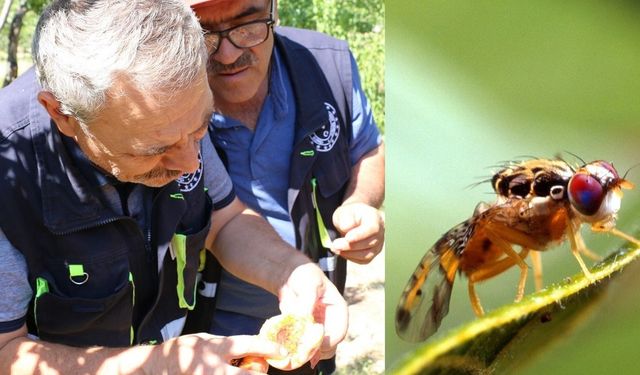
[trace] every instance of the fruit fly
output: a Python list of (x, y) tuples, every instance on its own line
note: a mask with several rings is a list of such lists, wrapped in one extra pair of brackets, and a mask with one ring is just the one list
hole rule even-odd
[(469, 297), (474, 313), (481, 317), (484, 312), (475, 288), (476, 283), (489, 279), (515, 266), (519, 267), (520, 273), (515, 302), (523, 298), (528, 269), (525, 259), (530, 253), (532, 259), (536, 289), (542, 288), (542, 270), (539, 252), (568, 239), (573, 253), (586, 277), (594, 280), (580, 254), (595, 258), (599, 257), (586, 247), (579, 230), (582, 223), (590, 224), (592, 231), (610, 233), (640, 245), (636, 239), (616, 229), (615, 225), (622, 197), (622, 189), (631, 189), (634, 185), (621, 177), (611, 164), (602, 160), (587, 163), (576, 169), (563, 160), (533, 159), (517, 163), (510, 163), (494, 175), (491, 182), (498, 199), (492, 204), (480, 203), (471, 217), (445, 233), (424, 256), (405, 287), (396, 310), (396, 331), (401, 338), (413, 342), (425, 340), (435, 332), (448, 311), (453, 282), (458, 273), (467, 276)]

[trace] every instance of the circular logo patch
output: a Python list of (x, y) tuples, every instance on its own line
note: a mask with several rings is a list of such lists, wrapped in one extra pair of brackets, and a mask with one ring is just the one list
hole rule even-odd
[(203, 168), (202, 157), (199, 152), (198, 157), (199, 165), (197, 170), (195, 172), (183, 174), (177, 181), (179, 188), (181, 192), (189, 192), (193, 190), (197, 186), (201, 179), (203, 174)]
[(325, 102), (324, 105), (327, 110), (328, 120), (328, 125), (324, 124), (320, 129), (310, 136), (312, 142), (315, 146), (316, 150), (320, 152), (327, 152), (331, 150), (339, 138), (340, 130), (336, 109), (330, 104)]

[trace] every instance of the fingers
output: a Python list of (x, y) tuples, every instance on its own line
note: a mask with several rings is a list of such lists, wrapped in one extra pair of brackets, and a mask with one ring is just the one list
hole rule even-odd
[(381, 211), (369, 206), (358, 203), (352, 203), (338, 208), (334, 213), (333, 220), (336, 227), (344, 236), (333, 241), (331, 250), (349, 260), (362, 264), (370, 262), (382, 249), (384, 241), (384, 217)]
[[(311, 357), (309, 361), (311, 366), (311, 368), (315, 368), (320, 361), (321, 359), (325, 359), (327, 358), (321, 358), (322, 352), (321, 354), (321, 349), (317, 350), (316, 350), (312, 357)], [(327, 339), (326, 336), (325, 339)], [(323, 344), (322, 348), (324, 346)], [(324, 344), (324, 339), (323, 342)]]
[[(267, 372), (267, 370), (253, 370), (236, 367), (230, 365), (225, 367), (227, 368), (224, 370), (224, 374), (227, 375), (265, 375)], [(212, 370), (215, 371), (210, 373), (217, 373), (216, 370)]]
[[(230, 366), (230, 365), (225, 369), (224, 374), (227, 375), (267, 375), (268, 365), (266, 369), (245, 369), (245, 368)], [(216, 369), (209, 373), (218, 373)]]
[(261, 357), (252, 356), (248, 356), (241, 359), (235, 366), (245, 370), (249, 370), (254, 371), (251, 373), (267, 373), (269, 366), (265, 359)]
[[(287, 283), (280, 293), (281, 301), (280, 305), (282, 313), (294, 313), (300, 310), (300, 304), (307, 304), (307, 314), (312, 314), (316, 322), (323, 324), (324, 336), (320, 349), (311, 357), (316, 360), (333, 357), (337, 344), (343, 340), (346, 335), (348, 323), (348, 312), (346, 302), (334, 285), (329, 281), (321, 270), (315, 264), (307, 264), (297, 268), (290, 276)], [(313, 299), (306, 297), (306, 295), (314, 295)], [(310, 285), (316, 286), (310, 289)]]
[(238, 336), (231, 336), (227, 337), (228, 343), (227, 357), (230, 359), (240, 358), (248, 356), (271, 358), (283, 358), (288, 354), (285, 348), (275, 343), (257, 336), (242, 335)]
[[(350, 241), (347, 236), (335, 239), (332, 245), (332, 250), (341, 251), (348, 251), (363, 250), (372, 249), (377, 247), (381, 247), (383, 240), (384, 232), (378, 232), (373, 234), (368, 237), (355, 241)], [(352, 232), (346, 233), (348, 234)]]
[(325, 332), (325, 336), (320, 348), (320, 359), (331, 358), (335, 353), (336, 347), (346, 336), (348, 324), (348, 308), (346, 302), (334, 285), (331, 285), (326, 287), (326, 291), (321, 300), (322, 308), (315, 317), (317, 321), (323, 323)]
[(224, 374), (240, 374), (244, 375), (255, 374), (264, 374), (261, 368), (256, 368), (258, 372), (233, 366), (234, 360), (249, 356), (282, 358), (286, 352), (279, 345), (256, 336), (234, 336), (226, 337), (216, 336), (204, 333), (198, 333), (178, 337), (168, 340), (157, 346), (152, 347), (156, 350), (156, 356), (148, 372), (153, 373), (160, 372), (156, 369), (161, 368), (166, 373), (188, 373), (196, 375), (203, 375), (222, 370)]
[(344, 251), (337, 252), (335, 253), (350, 261), (359, 264), (363, 265), (368, 264), (380, 253), (381, 249), (370, 249), (372, 250)]
[(338, 238), (333, 241), (331, 250), (335, 253), (349, 260), (360, 264), (364, 264), (368, 263), (378, 255), (382, 249), (384, 244), (384, 228), (376, 233), (359, 241), (353, 242), (349, 242), (346, 236), (342, 238)]
[(291, 313), (301, 315), (312, 315), (319, 299), (324, 294), (325, 286), (325, 276), (318, 266), (312, 263), (308, 263), (299, 266), (291, 273), (286, 282), (279, 292), (280, 306), (281, 313)]

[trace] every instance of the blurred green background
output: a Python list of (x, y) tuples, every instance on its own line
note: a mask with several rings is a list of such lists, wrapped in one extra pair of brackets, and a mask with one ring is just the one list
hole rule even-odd
[[(443, 233), (470, 216), (478, 201), (493, 201), (492, 189), (487, 183), (474, 187), (469, 186), (490, 177), (500, 162), (529, 156), (552, 157), (561, 152), (568, 160), (578, 162), (565, 152), (573, 152), (588, 161), (599, 159), (611, 160), (622, 174), (640, 162), (640, 4), (633, 1), (487, 1), (387, 0), (386, 71), (387, 104), (386, 111), (387, 172), (386, 319), (386, 364), (389, 369), (406, 353), (419, 346), (398, 340), (394, 327), (394, 314), (399, 295), (422, 256)], [(561, 339), (538, 353), (517, 374), (559, 374), (638, 373), (636, 355), (640, 341), (640, 265), (634, 265), (608, 289), (601, 307), (572, 332), (558, 332)], [(518, 273), (515, 269), (480, 285), (477, 290), (486, 310), (491, 310), (514, 299)], [(542, 253), (545, 283), (557, 282), (581, 270), (566, 245)], [(466, 280), (458, 278), (454, 287), (449, 314), (434, 339), (473, 317), (466, 288)], [(637, 232), (640, 228), (640, 189), (626, 191), (617, 228), (627, 232)], [(585, 226), (583, 230), (589, 248), (604, 255), (623, 243), (611, 235), (592, 235)], [(640, 185), (640, 167), (630, 170), (628, 179)], [(533, 292), (533, 278), (528, 279), (527, 292)]]

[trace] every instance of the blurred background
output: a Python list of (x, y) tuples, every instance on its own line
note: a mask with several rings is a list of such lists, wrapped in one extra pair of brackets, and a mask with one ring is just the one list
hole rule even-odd
[[(568, 161), (579, 163), (568, 151), (588, 161), (599, 159), (611, 160), (622, 175), (640, 162), (640, 4), (633, 1), (504, 1), (386, 0), (386, 77), (387, 99), (386, 116), (387, 133), (386, 366), (391, 369), (403, 355), (420, 346), (401, 341), (395, 333), (394, 317), (399, 295), (424, 253), (450, 228), (469, 217), (479, 201), (494, 201), (490, 184), (472, 185), (490, 177), (504, 160), (518, 160), (528, 156), (553, 157), (561, 152)], [(640, 300), (638, 292), (640, 266), (632, 266), (611, 284), (598, 308), (572, 332), (558, 332), (560, 340), (531, 355), (531, 360), (517, 374), (558, 374), (637, 373), (637, 349), (640, 342)], [(485, 310), (490, 311), (514, 299), (518, 273), (515, 269), (477, 286)], [(542, 255), (545, 284), (556, 282), (581, 271), (567, 246), (550, 249)], [(474, 319), (466, 288), (466, 279), (456, 279), (449, 314), (432, 340), (442, 336), (454, 327)], [(617, 228), (637, 235), (640, 227), (640, 188), (625, 192)], [(612, 236), (590, 234), (586, 226), (583, 230), (588, 247), (604, 256), (624, 242)], [(640, 167), (629, 170), (628, 179), (640, 185)], [(529, 278), (526, 293), (533, 292), (533, 279)]]

